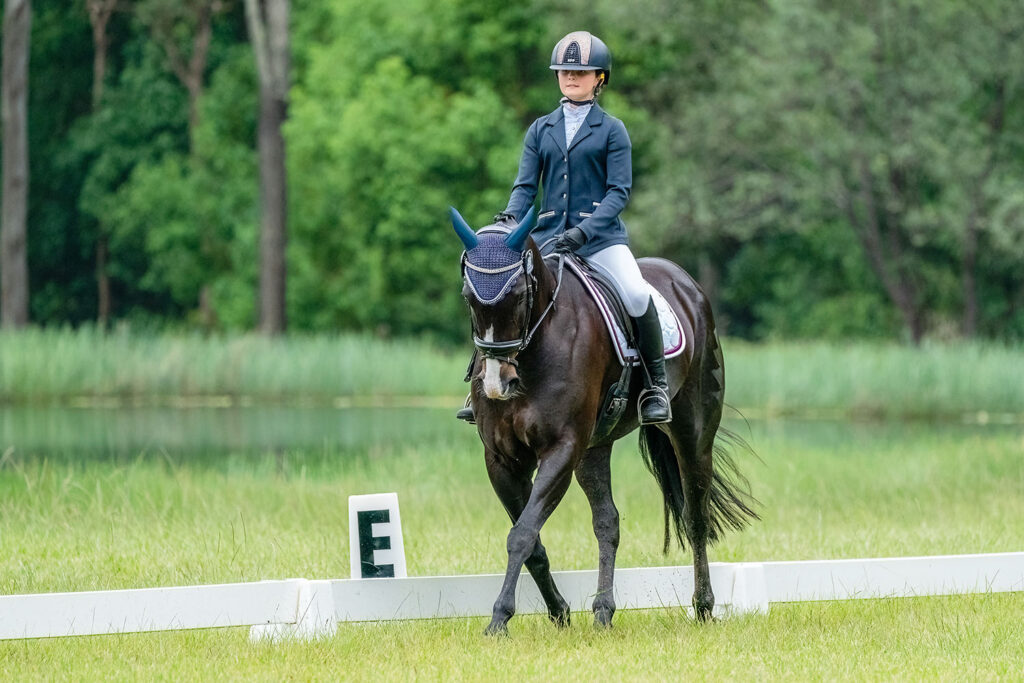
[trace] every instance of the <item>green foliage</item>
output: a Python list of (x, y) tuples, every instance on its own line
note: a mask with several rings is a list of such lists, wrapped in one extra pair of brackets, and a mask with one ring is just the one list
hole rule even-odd
[(202, 286), (211, 287), (211, 305), (220, 323), (232, 328), (247, 328), (253, 324), (254, 288), (256, 280), (256, 209), (257, 173), (251, 141), (254, 135), (255, 81), (251, 59), (244, 49), (237, 49), (216, 73), (201, 105), (201, 124), (195, 133), (196, 151), (190, 154), (170, 150), (157, 160), (138, 163), (115, 193), (106, 195), (102, 214), (112, 234), (111, 247), (114, 254), (145, 254), (144, 268), (137, 281), (138, 288), (171, 300), (182, 312), (196, 308)]
[[(546, 62), (551, 46), (563, 33), (584, 27), (603, 37), (616, 55), (612, 82), (601, 101), (629, 127), (634, 147), (634, 195), (625, 215), (637, 253), (672, 257), (700, 277), (730, 334), (751, 338), (972, 336), (1024, 339), (1024, 290), (1020, 286), (1024, 232), (1024, 41), (1024, 6), (1014, 0), (844, 3), (823, 0), (698, 0), (681, 5), (667, 0), (560, 0), (512, 4), (496, 0), (329, 0), (292, 6), (293, 87), (286, 131), (289, 170), (288, 315), (293, 329), (370, 331), (376, 334), (426, 334), (448, 341), (465, 337), (465, 314), (459, 298), (457, 254), (443, 211), (451, 203), (479, 226), (504, 205), (528, 122), (551, 109), (559, 95)], [(187, 3), (147, 0), (113, 16), (106, 95), (98, 111), (91, 112), (91, 33), (81, 2), (65, 0), (37, 9), (32, 46), (32, 160), (30, 261), (33, 315), (39, 322), (78, 323), (95, 316), (95, 249), (108, 238), (115, 318), (192, 324), (203, 290), (216, 323), (231, 330), (253, 326), (257, 279), (259, 210), (255, 137), (257, 86), (239, 2), (216, 14), (196, 130), (189, 131), (188, 94), (170, 68), (166, 44), (189, 56), (195, 27)]]
[[(486, 77), (466, 78), (466, 91), (454, 91), (428, 74), (434, 67), (423, 56), (443, 55), (447, 64), (461, 62), (463, 56), (444, 40), (452, 41), (451, 32), (430, 33), (384, 2), (370, 8), (334, 3), (336, 25), (347, 27), (334, 40), (311, 53), (306, 80), (296, 86), (287, 136), (290, 150), (292, 250), (292, 269), (289, 294), (293, 322), (314, 329), (363, 328), (386, 334), (439, 333), (451, 339), (465, 330), (457, 267), (460, 246), (446, 220), (445, 207), (456, 203), (477, 226), (486, 223), (507, 199), (502, 187), (514, 173), (521, 133), (514, 116)], [(465, 55), (488, 70), (495, 68), (488, 55)], [(491, 48), (501, 55), (500, 44)]]

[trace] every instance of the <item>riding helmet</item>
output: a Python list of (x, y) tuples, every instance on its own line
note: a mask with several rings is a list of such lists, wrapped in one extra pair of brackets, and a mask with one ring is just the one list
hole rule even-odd
[(555, 70), (596, 70), (604, 74), (603, 84), (606, 85), (610, 79), (612, 60), (611, 52), (605, 43), (597, 37), (586, 31), (575, 31), (568, 34), (557, 43), (552, 53), (550, 69)]

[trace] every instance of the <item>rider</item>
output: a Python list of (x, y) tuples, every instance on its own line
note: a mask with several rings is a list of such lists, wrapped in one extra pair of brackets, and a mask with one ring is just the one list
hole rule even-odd
[[(557, 109), (533, 122), (526, 134), (518, 174), (506, 209), (495, 217), (495, 223), (514, 223), (522, 219), (536, 198), (539, 183), (543, 189), (542, 207), (533, 236), (544, 252), (553, 242), (554, 252), (574, 253), (613, 283), (636, 326), (638, 350), (648, 371), (644, 376), (645, 390), (640, 394), (638, 410), (642, 425), (669, 421), (671, 417), (661, 329), (655, 305), (629, 246), (625, 226), (619, 216), (629, 200), (632, 180), (630, 139), (622, 122), (601, 110), (595, 99), (610, 80), (611, 54), (605, 43), (585, 30), (573, 32), (562, 38), (553, 50), (550, 69), (554, 70), (563, 96)], [(468, 404), (457, 416), (472, 422), (472, 408)]]

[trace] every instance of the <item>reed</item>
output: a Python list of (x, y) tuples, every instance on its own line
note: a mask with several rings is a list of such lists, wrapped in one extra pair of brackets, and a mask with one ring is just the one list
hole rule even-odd
[[(0, 334), (0, 403), (13, 404), (120, 401), (142, 403), (209, 402), (243, 403), (400, 403), (443, 399), (454, 404), (467, 389), (462, 381), (469, 350), (447, 351), (417, 340), (383, 340), (359, 335), (296, 335), (275, 339), (258, 336), (144, 335), (84, 328), (76, 330), (34, 329)], [(984, 343), (927, 344), (919, 348), (879, 343), (774, 342), (761, 345), (728, 339), (723, 343), (727, 369), (727, 403), (755, 414), (918, 418), (953, 416), (984, 420), (1019, 420), (1024, 413), (1024, 347)]]

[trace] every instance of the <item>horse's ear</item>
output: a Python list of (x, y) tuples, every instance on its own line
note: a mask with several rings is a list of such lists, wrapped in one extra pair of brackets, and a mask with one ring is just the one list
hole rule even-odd
[(449, 212), (453, 227), (463, 243), (467, 251), (471, 250), (476, 247), (478, 243), (478, 239), (475, 233), (458, 211), (453, 207), (449, 207)]
[(530, 233), (536, 224), (535, 211), (534, 207), (531, 207), (525, 217), (515, 229), (505, 238), (505, 242), (508, 247), (515, 251), (523, 251), (526, 241)]

